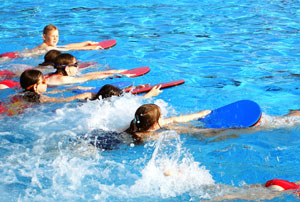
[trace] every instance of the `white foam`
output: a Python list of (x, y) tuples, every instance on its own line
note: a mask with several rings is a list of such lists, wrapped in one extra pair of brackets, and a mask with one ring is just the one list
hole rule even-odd
[(183, 147), (178, 135), (174, 132), (166, 131), (156, 143), (156, 147), (151, 159), (142, 171), (141, 170), (142, 177), (136, 181), (134, 185), (130, 189), (138, 195), (149, 195), (149, 193), (160, 196), (164, 198), (173, 197), (177, 196), (195, 189), (199, 189), (203, 185), (215, 184), (208, 170), (204, 166), (200, 166), (200, 163), (195, 161), (188, 151), (188, 150)]

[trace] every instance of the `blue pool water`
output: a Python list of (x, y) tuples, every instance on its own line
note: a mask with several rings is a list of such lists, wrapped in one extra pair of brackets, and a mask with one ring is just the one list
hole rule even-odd
[[(256, 101), (265, 113), (271, 115), (287, 114), (289, 109), (298, 109), (300, 98), (299, 82), (300, 66), (300, 2), (291, 0), (245, 1), (234, 0), (228, 1), (215, 0), (207, 1), (184, 0), (150, 1), (62, 1), (53, 1), (4, 0), (0, 6), (0, 16), (2, 20), (0, 53), (32, 48), (42, 42), (42, 30), (44, 26), (51, 23), (56, 25), (60, 31), (60, 44), (88, 40), (99, 41), (109, 39), (117, 39), (117, 45), (111, 49), (100, 51), (71, 51), (79, 60), (97, 62), (96, 70), (133, 68), (140, 66), (148, 66), (152, 69), (147, 75), (130, 79), (136, 84), (155, 83), (181, 79), (185, 79), (185, 84), (165, 91), (153, 100), (143, 100), (137, 96), (127, 95), (121, 98), (116, 98), (109, 102), (98, 101), (85, 103), (45, 104), (29, 109), (21, 115), (8, 117), (1, 115), (0, 126), (0, 198), (4, 201), (199, 201), (213, 198), (224, 193), (230, 192), (230, 188), (215, 185), (223, 184), (237, 186), (255, 183), (263, 183), (272, 178), (280, 178), (292, 181), (299, 181), (299, 171), (300, 133), (299, 125), (270, 129), (259, 131), (231, 131), (215, 137), (189, 133), (178, 136), (174, 131), (165, 131), (159, 140), (139, 146), (122, 145), (118, 150), (108, 151), (91, 150), (87, 145), (69, 141), (77, 136), (98, 128), (106, 130), (115, 130), (125, 127), (132, 118), (135, 111), (142, 103), (156, 103), (161, 106), (164, 116), (184, 114), (206, 109), (213, 109), (241, 99), (250, 99)], [(0, 69), (16, 69), (38, 64), (42, 61), (42, 56), (1, 62)], [(293, 195), (286, 194), (270, 201), (296, 201)], [(7, 96), (16, 93), (14, 89), (1, 91), (1, 100), (7, 100)], [(94, 81), (83, 84), (87, 86), (97, 86), (110, 81)], [(175, 170), (176, 174), (169, 176), (162, 175), (165, 170)]]

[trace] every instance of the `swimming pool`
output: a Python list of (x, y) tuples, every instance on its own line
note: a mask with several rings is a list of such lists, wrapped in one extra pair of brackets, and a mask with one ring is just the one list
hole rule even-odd
[[(137, 107), (144, 102), (155, 102), (161, 106), (165, 116), (184, 114), (205, 109), (213, 109), (240, 99), (250, 99), (258, 102), (265, 114), (278, 115), (287, 113), (289, 109), (299, 109), (299, 84), (300, 62), (299, 33), (300, 5), (299, 1), (223, 1), (219, 0), (207, 1), (111, 1), (47, 1), (37, 2), (25, 0), (4, 1), (1, 5), (1, 39), (0, 53), (34, 47), (42, 42), (41, 33), (44, 26), (51, 23), (56, 25), (60, 31), (60, 44), (90, 40), (116, 39), (118, 43), (111, 49), (102, 51), (70, 52), (82, 61), (97, 61), (99, 70), (109, 67), (119, 69), (149, 66), (152, 70), (146, 75), (132, 79), (136, 84), (154, 83), (180, 79), (185, 79), (185, 84), (165, 91), (153, 100), (142, 100), (138, 97), (127, 96), (104, 103), (98, 102), (40, 105), (19, 116), (1, 117), (0, 130), (0, 183), (1, 191), (0, 198), (4, 201), (198, 201), (211, 198), (227, 191), (218, 187), (210, 188), (205, 185), (222, 184), (240, 186), (244, 184), (263, 183), (272, 178), (280, 178), (292, 181), (299, 180), (299, 126), (254, 132), (240, 131), (229, 132), (230, 138), (214, 137), (204, 137), (200, 134), (193, 135), (187, 134), (179, 136), (173, 131), (165, 131), (161, 139), (138, 146), (123, 145), (120, 149), (111, 151), (100, 151), (88, 150), (87, 146), (69, 141), (79, 134), (98, 128), (113, 130), (124, 127), (129, 123)], [(21, 65), (33, 65), (42, 62), (42, 57), (13, 60), (0, 64), (0, 68), (16, 68)], [(163, 175), (163, 169), (173, 169), (183, 171), (177, 175), (168, 177)], [(271, 201), (295, 201), (294, 196), (284, 195)], [(9, 90), (1, 91), (1, 99), (14, 92)], [(83, 85), (101, 85), (104, 81), (93, 81)]]

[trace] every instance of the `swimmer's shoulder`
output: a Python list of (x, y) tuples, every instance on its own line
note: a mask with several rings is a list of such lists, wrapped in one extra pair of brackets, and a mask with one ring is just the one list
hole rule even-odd
[(50, 74), (46, 77), (47, 79), (47, 84), (50, 85), (59, 85), (67, 83), (67, 79), (64, 77), (68, 77), (69, 76), (65, 76), (58, 74), (54, 73), (56, 74)]
[(45, 43), (43, 43), (39, 45), (32, 49), (34, 51), (49, 51), (54, 49), (58, 49), (57, 48), (56, 46), (50, 46)]

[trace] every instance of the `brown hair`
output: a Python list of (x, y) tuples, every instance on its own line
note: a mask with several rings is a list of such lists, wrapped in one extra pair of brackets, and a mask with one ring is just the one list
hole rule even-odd
[(101, 99), (100, 98), (100, 96), (103, 100), (104, 99), (114, 96), (118, 96), (122, 95), (123, 91), (119, 88), (113, 85), (107, 84), (103, 86), (91, 100)]
[(43, 34), (47, 35), (50, 31), (54, 30), (58, 30), (58, 28), (54, 25), (50, 24), (46, 26), (45, 26), (43, 30)]
[(68, 75), (66, 71), (65, 72), (65, 68), (67, 65), (71, 65), (73, 64), (73, 60), (76, 59), (73, 55), (66, 53), (64, 53), (59, 55), (55, 58), (54, 63), (54, 68), (55, 68), (58, 70), (54, 73), (57, 74), (61, 74), (65, 76), (67, 76)]
[(56, 57), (61, 54), (61, 51), (57, 50), (51, 50), (47, 52), (44, 57), (44, 62), (38, 65), (42, 66), (46, 66), (50, 65), (54, 66), (55, 60)]
[(38, 83), (40, 77), (43, 76), (42, 72), (38, 71), (40, 70), (29, 69), (31, 70), (26, 70), (21, 74), (20, 79), (20, 84), (23, 89), (24, 89), (25, 93), (23, 97), (23, 99), (29, 102), (34, 102), (38, 103), (40, 98), (40, 95), (34, 92), (34, 88), (29, 88), (28, 90), (28, 87), (37, 83)]
[(27, 90), (28, 87), (37, 83), (38, 83), (40, 77), (43, 76), (42, 72), (38, 71), (40, 70), (28, 69), (30, 70), (26, 70), (21, 74), (20, 79), (20, 84), (22, 88), (26, 91), (34, 91), (33, 88), (31, 88)]
[(144, 104), (137, 109), (135, 113), (135, 119), (131, 121), (130, 127), (124, 132), (126, 132), (132, 135), (136, 142), (141, 142), (141, 138), (135, 133), (140, 132), (146, 132), (156, 123), (158, 123), (161, 113), (159, 106), (158, 106), (155, 104)]

